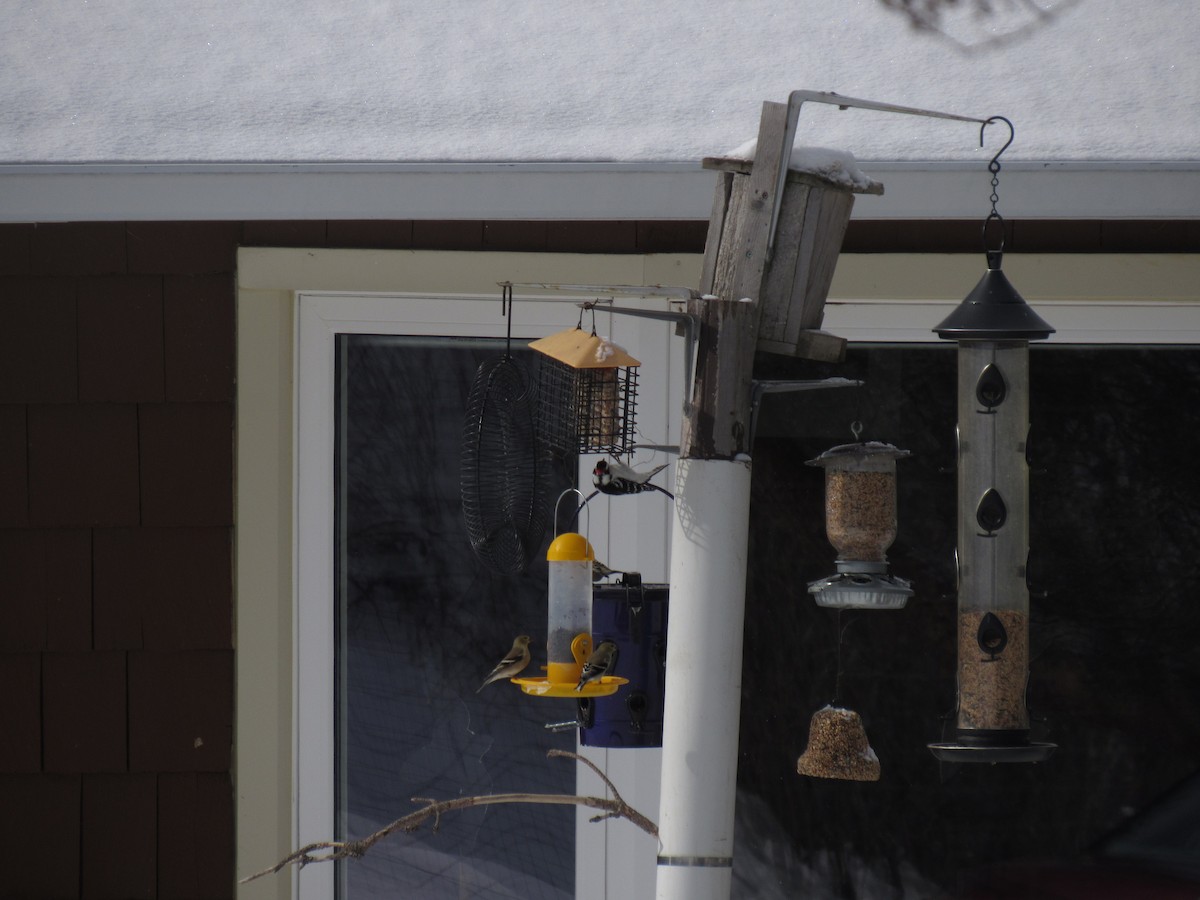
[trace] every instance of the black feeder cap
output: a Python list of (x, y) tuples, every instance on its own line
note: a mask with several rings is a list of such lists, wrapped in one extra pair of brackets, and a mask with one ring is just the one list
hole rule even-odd
[(942, 340), (1027, 340), (1044, 339), (1056, 331), (1030, 307), (1012, 285), (1000, 267), (1001, 256), (1000, 252), (988, 252), (988, 269), (972, 291), (934, 330)]

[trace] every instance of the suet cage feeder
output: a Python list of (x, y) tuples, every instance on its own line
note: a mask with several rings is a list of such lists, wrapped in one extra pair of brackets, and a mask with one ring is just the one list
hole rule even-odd
[[(896, 460), (911, 454), (886, 443), (870, 441), (834, 446), (806, 464), (825, 469), (826, 536), (837, 552), (836, 574), (810, 583), (808, 589), (819, 606), (834, 608), (889, 609), (903, 608), (912, 592), (910, 581), (888, 574), (886, 552), (897, 537)], [(855, 436), (861, 427), (855, 422)]]
[(797, 762), (797, 773), (811, 777), (859, 781), (878, 781), (880, 777), (880, 763), (869, 742), (859, 714), (853, 710), (828, 705), (812, 714), (807, 747)]
[(605, 676), (576, 690), (584, 663), (593, 650), (592, 623), (592, 564), (595, 558), (593, 548), (583, 535), (571, 531), (557, 536), (547, 551), (548, 584), (547, 675), (540, 678), (519, 678), (513, 679), (527, 694), (546, 697), (564, 697), (601, 696), (615, 692), (625, 680), (614, 676)]
[(632, 451), (636, 425), (637, 381), (640, 362), (610, 340), (577, 327), (532, 342), (529, 347), (544, 355), (539, 382), (539, 410), (545, 441), (557, 453), (602, 453), (623, 457)]
[(957, 341), (957, 595), (958, 621), (956, 739), (929, 746), (939, 760), (959, 762), (1034, 762), (1049, 758), (1056, 745), (1029, 741), (1030, 723), (1026, 702), (1029, 668), (1028, 510), (1029, 370), (1029, 341), (1047, 338), (1054, 330), (1028, 306), (1001, 270), (1001, 251), (987, 251), (988, 270), (967, 297), (934, 330), (941, 339)]

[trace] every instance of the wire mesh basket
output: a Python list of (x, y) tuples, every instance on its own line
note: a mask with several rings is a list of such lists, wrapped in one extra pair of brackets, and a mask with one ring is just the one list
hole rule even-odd
[(555, 454), (605, 453), (617, 456), (629, 454), (634, 444), (639, 362), (609, 340), (576, 328), (534, 342), (529, 346), (543, 355), (539, 379), (539, 421), (548, 444)]
[(506, 352), (501, 358), (485, 361), (478, 369), (468, 399), (461, 462), (461, 495), (463, 512), (471, 547), (483, 563), (500, 574), (518, 574), (525, 571), (540, 547), (546, 531), (551, 507), (547, 486), (552, 457), (545, 443), (540, 439), (535, 416), (538, 408), (535, 383), (530, 381), (520, 363)]
[(576, 369), (548, 358), (541, 366), (539, 393), (539, 414), (548, 444), (557, 453), (605, 453), (624, 456), (632, 449), (636, 420), (637, 370), (632, 368)]

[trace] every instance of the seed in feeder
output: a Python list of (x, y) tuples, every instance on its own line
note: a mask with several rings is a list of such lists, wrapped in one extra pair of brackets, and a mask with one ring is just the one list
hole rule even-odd
[(589, 402), (589, 407), (585, 414), (591, 424), (589, 431), (593, 438), (589, 443), (595, 447), (606, 447), (614, 445), (616, 439), (619, 416), (618, 389), (618, 371), (614, 368), (587, 369)]
[(829, 467), (826, 473), (826, 521), (828, 538), (842, 559), (882, 562), (886, 561), (886, 550), (896, 538), (897, 530), (895, 498), (896, 476), (894, 471), (856, 471)]
[(1028, 623), (1026, 613), (1020, 610), (993, 610), (989, 612), (1001, 622), (1008, 640), (997, 654), (985, 652), (980, 646), (979, 630), (988, 610), (968, 610), (959, 615), (959, 650), (958, 673), (959, 693), (958, 728), (965, 729), (1006, 730), (1027, 730), (1029, 726), (1027, 711), (1024, 700), (1028, 676)]
[(880, 777), (880, 763), (868, 741), (858, 713), (848, 709), (826, 706), (812, 715), (807, 748), (797, 761), (797, 771), (802, 775), (843, 780), (878, 781)]

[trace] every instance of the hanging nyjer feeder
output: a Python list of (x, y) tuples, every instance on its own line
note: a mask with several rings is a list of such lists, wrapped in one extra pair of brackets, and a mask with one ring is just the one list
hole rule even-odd
[[(896, 489), (896, 460), (910, 455), (909, 451), (884, 443), (871, 441), (834, 446), (806, 464), (825, 468), (826, 535), (837, 552), (837, 574), (810, 583), (808, 589), (819, 606), (837, 608), (895, 609), (903, 607), (912, 593), (910, 581), (888, 574), (886, 552), (897, 536)], [(856, 421), (851, 428), (856, 438), (861, 434), (861, 425)]]
[(547, 676), (538, 678), (513, 678), (525, 693), (537, 696), (578, 698), (611, 694), (627, 680), (613, 675), (606, 675), (595, 681), (579, 686), (582, 669), (593, 649), (592, 624), (592, 566), (595, 556), (591, 545), (583, 535), (571, 531), (555, 537), (548, 550), (548, 601)]
[[(1054, 752), (1055, 744), (1030, 742), (1026, 702), (1029, 660), (1028, 519), (1029, 341), (1047, 338), (1054, 331), (1023, 299), (1000, 269), (1003, 235), (998, 249), (987, 249), (988, 224), (1003, 221), (996, 210), (999, 152), (988, 167), (992, 174), (992, 210), (983, 227), (988, 270), (970, 294), (934, 330), (941, 339), (957, 341), (957, 493), (958, 687), (955, 741), (929, 745), (938, 760), (961, 762), (1041, 761)], [(1007, 120), (996, 116), (983, 124), (1001, 121), (1013, 128)]]
[(550, 447), (560, 453), (604, 453), (622, 457), (632, 451), (636, 421), (637, 371), (640, 362), (610, 340), (578, 327), (531, 342), (529, 347), (544, 355), (540, 378), (539, 405), (544, 435)]

